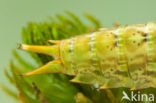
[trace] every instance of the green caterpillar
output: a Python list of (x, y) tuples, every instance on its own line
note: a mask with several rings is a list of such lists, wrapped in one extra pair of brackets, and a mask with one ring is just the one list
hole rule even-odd
[(21, 44), (19, 48), (25, 50), (41, 53), (47, 54), (55, 57), (55, 60), (51, 61), (45, 65), (31, 72), (23, 74), (23, 76), (27, 76), (31, 75), (49, 73), (62, 73), (75, 76), (71, 81), (73, 82), (91, 84), (97, 84), (99, 89), (111, 88), (126, 87), (133, 89), (141, 89), (151, 87), (156, 87), (156, 22), (148, 22), (150, 23), (115, 27), (116, 28), (109, 28), (103, 29), (93, 33), (79, 36), (64, 40), (57, 41), (53, 40), (49, 40), (50, 43), (54, 43), (56, 45), (48, 46), (43, 46), (29, 45)]

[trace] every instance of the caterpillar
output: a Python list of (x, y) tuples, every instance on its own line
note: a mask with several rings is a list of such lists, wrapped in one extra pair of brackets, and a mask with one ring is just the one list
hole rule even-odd
[(55, 57), (55, 60), (51, 61), (35, 70), (22, 74), (24, 76), (28, 76), (37, 74), (54, 73), (62, 73), (74, 76), (74, 78), (70, 81), (72, 82), (90, 84), (97, 84), (99, 89), (114, 88), (125, 87), (133, 89), (141, 89), (151, 87), (156, 87), (156, 22), (150, 22), (145, 24), (126, 25), (112, 28), (108, 28), (102, 29), (92, 33), (78, 36), (63, 40), (49, 40), (48, 42), (55, 44), (53, 45), (49, 45), (45, 46), (41, 45), (32, 45), (20, 44), (19, 49), (46, 54)]

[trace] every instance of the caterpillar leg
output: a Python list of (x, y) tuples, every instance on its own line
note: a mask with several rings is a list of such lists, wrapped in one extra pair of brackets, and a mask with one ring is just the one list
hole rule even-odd
[(70, 82), (80, 83), (87, 84), (91, 84), (96, 82), (96, 77), (90, 74), (84, 73), (85, 74), (80, 74), (76, 75), (76, 77), (69, 81), (72, 81)]
[(63, 73), (63, 66), (61, 64), (60, 60), (56, 60), (52, 61), (42, 66), (37, 69), (27, 73), (22, 74), (22, 76), (27, 76), (39, 74), (53, 73)]
[(99, 89), (105, 89), (114, 88), (123, 87), (122, 81), (118, 79), (112, 78), (114, 79), (105, 79), (105, 83), (102, 83), (104, 84), (100, 86)]
[(57, 56), (58, 58), (59, 54), (59, 50), (57, 45), (51, 46), (43, 46), (31, 45), (19, 44), (18, 47), (20, 49), (33, 52), (41, 53), (53, 56)]
[(135, 87), (131, 87), (130, 89), (131, 91), (136, 90), (138, 89)]

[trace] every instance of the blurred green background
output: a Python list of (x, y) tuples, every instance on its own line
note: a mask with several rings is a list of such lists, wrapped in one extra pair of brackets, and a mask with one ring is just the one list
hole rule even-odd
[[(49, 16), (53, 16), (58, 13), (63, 14), (65, 10), (71, 11), (80, 17), (82, 17), (83, 12), (84, 13), (89, 13), (91, 14), (100, 20), (103, 26), (107, 27), (111, 27), (113, 22), (117, 22), (124, 25), (127, 24), (145, 23), (149, 21), (156, 21), (156, 0), (0, 0), (0, 54), (0, 85), (4, 84), (8, 85), (8, 82), (3, 73), (4, 69), (7, 65), (11, 57), (11, 50), (16, 48), (16, 43), (18, 43), (22, 41), (20, 40), (21, 34), (21, 30), (23, 26), (26, 26), (27, 22), (32, 21), (37, 21), (35, 22), (43, 21), (47, 20)], [(0, 89), (0, 103), (16, 103), (12, 98), (8, 96)]]

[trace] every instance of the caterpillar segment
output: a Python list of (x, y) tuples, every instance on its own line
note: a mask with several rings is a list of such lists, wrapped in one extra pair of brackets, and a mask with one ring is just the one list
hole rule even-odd
[(52, 46), (34, 46), (21, 44), (20, 49), (41, 53), (47, 54), (56, 57), (56, 60), (52, 61), (41, 67), (31, 72), (23, 74), (25, 76), (48, 73), (62, 73), (75, 76), (71, 81), (73, 82), (89, 84), (93, 84), (97, 86), (97, 88), (102, 89), (113, 88), (124, 87), (131, 88), (131, 90), (137, 89), (141, 89), (151, 87), (156, 87), (156, 28), (156, 22), (151, 22), (146, 24), (141, 24), (122, 26), (118, 25), (118, 27), (109, 29), (105, 28), (91, 34), (83, 35), (63, 40), (57, 41), (53, 40), (49, 40), (50, 43), (56, 44)]

